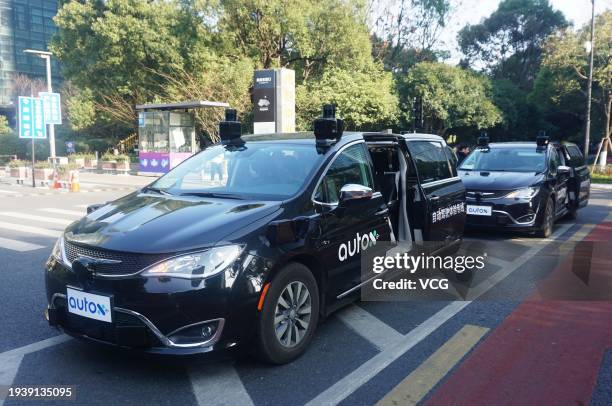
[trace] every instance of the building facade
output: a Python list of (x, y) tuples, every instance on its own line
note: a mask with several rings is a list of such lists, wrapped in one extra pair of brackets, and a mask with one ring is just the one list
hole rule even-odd
[[(47, 50), (51, 38), (57, 30), (53, 20), (58, 8), (58, 0), (0, 0), (0, 113), (13, 117), (16, 103), (12, 82), (15, 75), (22, 74), (34, 79), (39, 78), (46, 81), (45, 61), (40, 57), (23, 53), (24, 49)], [(54, 85), (59, 81), (59, 67), (56, 59), (52, 57), (52, 68)]]

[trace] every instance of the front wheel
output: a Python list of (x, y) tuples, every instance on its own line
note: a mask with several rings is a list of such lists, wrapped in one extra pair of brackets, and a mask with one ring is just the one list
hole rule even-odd
[(319, 311), (319, 294), (316, 280), (308, 268), (301, 264), (291, 263), (279, 271), (272, 281), (261, 312), (258, 327), (256, 356), (264, 361), (276, 364), (284, 364), (292, 361), (304, 353), (312, 338), (317, 326)]
[(552, 233), (554, 226), (554, 202), (552, 198), (553, 197), (549, 197), (547, 201), (546, 206), (544, 212), (544, 217), (540, 228), (537, 233), (537, 236), (541, 238), (548, 238)]

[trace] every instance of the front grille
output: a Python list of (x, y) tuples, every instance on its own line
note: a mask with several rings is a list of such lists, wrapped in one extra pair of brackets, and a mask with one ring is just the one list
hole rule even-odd
[(168, 256), (161, 254), (144, 254), (128, 253), (89, 247), (80, 245), (65, 241), (64, 246), (66, 258), (70, 264), (80, 256), (96, 259), (104, 259), (118, 261), (122, 261), (114, 264), (95, 264), (95, 272), (107, 274), (129, 274), (137, 272), (163, 259)]
[(481, 200), (500, 198), (511, 192), (507, 190), (494, 190), (478, 191), (468, 190), (466, 193), (468, 198), (472, 198), (477, 199), (479, 196)]

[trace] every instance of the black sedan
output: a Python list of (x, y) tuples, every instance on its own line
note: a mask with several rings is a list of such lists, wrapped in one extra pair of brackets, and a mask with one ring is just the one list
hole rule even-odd
[(512, 229), (530, 232), (542, 237), (548, 237), (552, 232), (555, 221), (566, 214), (575, 218), (577, 210), (588, 203), (590, 184), (589, 172), (577, 146), (569, 143), (555, 144), (540, 136), (536, 142), (524, 142), (488, 143), (484, 140), (479, 140), (479, 145), (462, 163), (459, 169), (459, 175), (465, 185), (467, 193), (467, 226), (476, 227), (488, 227)]

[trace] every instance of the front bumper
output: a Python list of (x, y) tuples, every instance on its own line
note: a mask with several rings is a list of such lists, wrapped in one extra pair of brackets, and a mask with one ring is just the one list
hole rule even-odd
[[(259, 294), (258, 284), (252, 281), (259, 276), (249, 274), (248, 269), (233, 276), (225, 275), (228, 271), (204, 280), (191, 280), (172, 278), (146, 278), (138, 276), (122, 279), (97, 279), (93, 277), (86, 280), (77, 277), (71, 268), (52, 258), (47, 262), (45, 276), (48, 300), (47, 317), (51, 325), (74, 337), (108, 345), (159, 354), (184, 355), (235, 350), (252, 337), (258, 315), (256, 305)], [(66, 290), (68, 286), (88, 292), (112, 297), (112, 324), (84, 317), (68, 312)], [(184, 329), (201, 326), (215, 326), (214, 333), (198, 340), (175, 340)], [(258, 262), (254, 259), (251, 264)]]
[(480, 200), (468, 198), (467, 205), (487, 206), (491, 208), (491, 216), (471, 215), (466, 215), (466, 224), (468, 227), (481, 228), (497, 228), (518, 229), (524, 231), (535, 231), (540, 225), (541, 221), (539, 212), (540, 206), (537, 199), (533, 198), (532, 200), (508, 198), (503, 197), (494, 199), (484, 199)]

